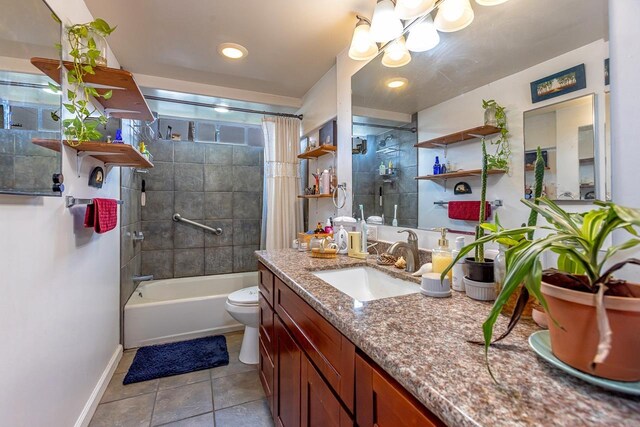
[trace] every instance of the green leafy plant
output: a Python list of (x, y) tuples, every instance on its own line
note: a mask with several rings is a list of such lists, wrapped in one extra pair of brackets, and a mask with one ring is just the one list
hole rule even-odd
[(489, 109), (494, 109), (495, 111), (496, 126), (500, 129), (498, 138), (490, 141), (491, 145), (495, 147), (495, 153), (488, 155), (488, 165), (489, 169), (494, 169), (509, 170), (509, 160), (511, 156), (511, 148), (509, 142), (509, 132), (507, 127), (506, 108), (497, 103), (494, 99), (482, 101), (482, 106), (485, 111)]
[[(568, 213), (546, 197), (541, 197), (534, 202), (521, 200), (525, 205), (545, 219), (549, 225), (521, 227), (507, 230), (491, 224), (483, 224), (483, 228), (493, 232), (481, 238), (463, 248), (452, 264), (459, 261), (476, 246), (507, 239), (514, 244), (507, 250), (507, 272), (502, 289), (482, 327), (487, 365), (491, 374), (487, 358), (489, 346), (492, 342), (494, 325), (505, 303), (523, 282), (527, 291), (536, 298), (553, 319), (553, 313), (549, 313), (547, 304), (541, 292), (541, 284), (543, 273), (539, 257), (546, 251), (550, 250), (560, 255), (559, 267), (568, 262), (577, 265), (584, 275), (577, 275), (572, 272), (558, 272), (568, 278), (567, 283), (580, 284), (578, 290), (597, 294), (596, 300), (598, 324), (608, 324), (603, 306), (604, 293), (616, 295), (616, 289), (627, 284), (623, 281), (613, 280), (612, 274), (626, 264), (640, 265), (640, 259), (630, 258), (605, 270), (605, 265), (618, 252), (640, 245), (640, 239), (635, 227), (640, 226), (640, 210), (619, 206), (610, 202), (594, 202), (599, 208), (583, 213)], [(605, 241), (615, 230), (624, 230), (633, 237), (623, 243), (609, 247), (606, 251), (602, 250)], [(536, 239), (527, 239), (535, 230), (544, 230), (549, 234)], [(600, 340), (610, 340), (610, 335), (601, 332)], [(444, 278), (451, 267), (450, 265), (442, 274)]]
[(98, 124), (106, 124), (108, 118), (91, 103), (91, 98), (101, 98), (108, 100), (113, 95), (111, 90), (99, 92), (96, 88), (86, 85), (85, 76), (95, 74), (95, 67), (104, 63), (105, 60), (96, 40), (97, 37), (106, 37), (116, 29), (100, 18), (88, 23), (82, 24), (76, 24), (66, 28), (65, 32), (69, 48), (69, 56), (74, 64), (67, 74), (67, 81), (68, 85), (67, 94), (67, 102), (63, 104), (64, 108), (75, 117), (63, 120), (64, 134), (71, 145), (78, 145), (85, 141), (99, 140), (102, 135), (97, 129)]

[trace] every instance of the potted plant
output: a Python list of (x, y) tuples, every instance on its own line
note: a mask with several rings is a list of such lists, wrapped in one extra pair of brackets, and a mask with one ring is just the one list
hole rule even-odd
[(499, 130), (499, 135), (497, 139), (490, 142), (495, 148), (495, 154), (488, 154), (488, 169), (495, 169), (508, 170), (511, 151), (509, 141), (509, 132), (507, 127), (506, 108), (497, 103), (494, 99), (482, 101), (482, 107), (485, 109), (484, 118), (485, 125), (496, 126)]
[(76, 24), (66, 28), (65, 33), (69, 50), (67, 54), (72, 63), (72, 68), (67, 71), (67, 78), (68, 88), (66, 93), (67, 102), (63, 103), (64, 108), (75, 117), (63, 120), (64, 134), (70, 145), (78, 145), (85, 141), (99, 140), (103, 135), (97, 130), (98, 125), (107, 123), (107, 118), (103, 113), (92, 105), (91, 98), (102, 98), (106, 100), (110, 99), (112, 95), (112, 90), (99, 90), (85, 83), (85, 76), (95, 74), (95, 66), (106, 65), (106, 43), (103, 39), (114, 31), (116, 27), (112, 27), (105, 21), (99, 18), (84, 24)]
[[(548, 225), (535, 227), (531, 226), (499, 231), (483, 237), (462, 249), (455, 262), (463, 257), (476, 246), (500, 239), (517, 237), (519, 242), (508, 250), (507, 273), (503, 287), (483, 325), (485, 356), (492, 341), (494, 324), (504, 304), (523, 282), (528, 293), (536, 297), (550, 317), (550, 330), (552, 351), (557, 358), (578, 370), (600, 377), (622, 381), (640, 381), (640, 341), (638, 333), (640, 329), (640, 285), (613, 278), (613, 273), (628, 264), (640, 265), (640, 259), (630, 258), (609, 267), (612, 257), (622, 251), (640, 245), (640, 239), (636, 227), (640, 226), (640, 210), (619, 206), (613, 203), (596, 201), (597, 208), (585, 213), (568, 213), (552, 201), (544, 197), (538, 199), (539, 205), (525, 199), (521, 202), (546, 219)], [(558, 269), (542, 271), (540, 256), (548, 250), (559, 254)], [(626, 241), (603, 250), (604, 243), (614, 231), (625, 232), (632, 236)], [(547, 234), (537, 239), (518, 239), (536, 230), (544, 230)]]

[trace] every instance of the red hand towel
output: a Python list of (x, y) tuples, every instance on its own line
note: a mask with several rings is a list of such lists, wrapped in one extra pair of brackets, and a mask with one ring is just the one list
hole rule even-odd
[[(473, 221), (478, 221), (480, 213), (480, 201), (448, 201), (448, 217), (451, 219)], [(485, 220), (491, 216), (491, 204), (486, 201), (485, 216)]]
[(93, 227), (97, 233), (105, 233), (115, 228), (117, 221), (117, 201), (112, 199), (93, 198), (93, 204), (87, 206), (84, 224), (86, 228)]

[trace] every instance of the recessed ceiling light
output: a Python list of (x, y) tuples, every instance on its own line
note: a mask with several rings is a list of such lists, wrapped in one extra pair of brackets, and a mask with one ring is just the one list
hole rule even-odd
[(218, 46), (218, 53), (228, 58), (233, 59), (239, 59), (247, 56), (248, 52), (245, 47), (235, 43), (223, 43)]
[(386, 83), (387, 87), (394, 89), (400, 88), (405, 86), (408, 82), (409, 81), (405, 78), (391, 78), (393, 79), (389, 79)]
[(219, 106), (214, 107), (214, 110), (219, 113), (227, 113), (229, 112), (229, 108), (227, 106), (223, 105), (219, 105)]

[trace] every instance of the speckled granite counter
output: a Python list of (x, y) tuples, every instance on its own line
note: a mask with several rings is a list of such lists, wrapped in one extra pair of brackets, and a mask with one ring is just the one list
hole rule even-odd
[[(350, 267), (367, 264), (406, 279), (412, 277), (392, 267), (378, 267), (372, 257), (365, 261), (342, 256), (333, 260), (315, 259), (294, 250), (256, 252), (257, 257), (281, 279), (434, 413), (450, 426), (506, 426), (537, 425), (580, 426), (585, 425), (640, 426), (640, 398), (630, 397), (601, 389), (567, 375), (538, 358), (528, 346), (527, 337), (537, 329), (533, 323), (521, 322), (505, 341), (490, 351), (489, 357), (494, 373), (501, 383), (498, 387), (491, 379), (484, 364), (483, 347), (468, 343), (468, 339), (481, 340), (481, 324), (492, 305), (471, 300), (463, 294), (455, 293), (452, 298), (438, 299), (415, 294), (366, 302), (354, 309), (354, 300), (313, 275), (311, 271)], [(501, 331), (506, 325), (506, 319), (502, 315), (497, 327)]]

